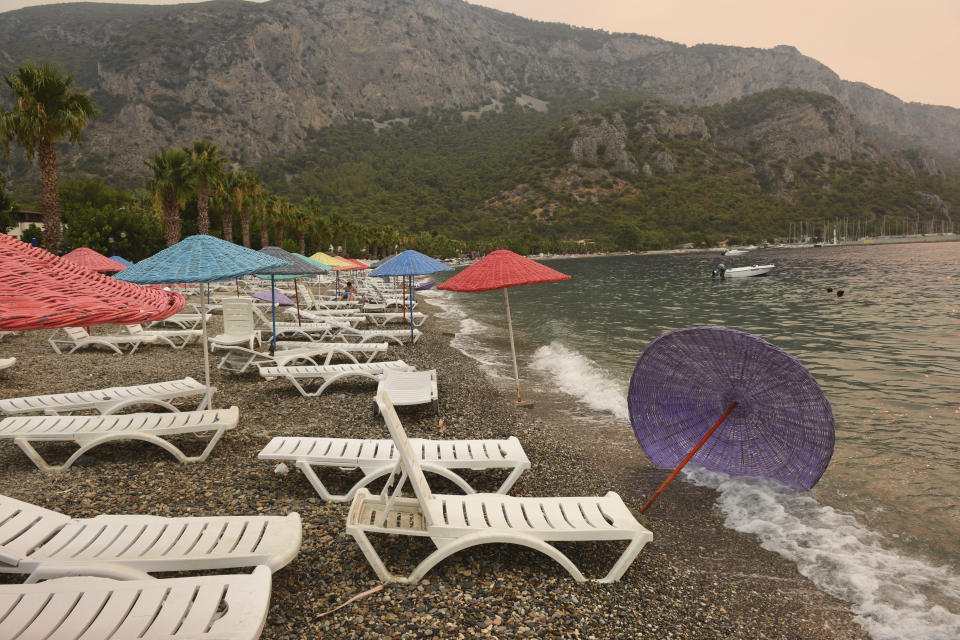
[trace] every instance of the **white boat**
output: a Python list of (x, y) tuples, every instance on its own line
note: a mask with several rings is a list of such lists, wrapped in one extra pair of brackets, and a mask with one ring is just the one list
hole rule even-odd
[(726, 251), (721, 255), (725, 256), (738, 256), (747, 254), (748, 250), (735, 248), (736, 249), (731, 249)]
[(724, 277), (730, 278), (731, 277), (747, 277), (762, 276), (767, 274), (776, 266), (773, 264), (766, 265), (755, 265), (747, 267), (727, 268), (724, 273)]

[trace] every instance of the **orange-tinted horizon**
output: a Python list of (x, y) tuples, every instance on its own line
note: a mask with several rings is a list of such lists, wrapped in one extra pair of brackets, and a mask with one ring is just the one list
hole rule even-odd
[[(688, 45), (703, 43), (768, 48), (784, 43), (821, 62), (846, 80), (863, 82), (905, 100), (960, 108), (960, 82), (956, 81), (956, 65), (960, 57), (960, 0), (809, 0), (793, 3), (767, 0), (474, 0), (470, 2), (532, 19), (620, 32), (647, 35)], [(0, 0), (0, 12), (40, 4), (49, 4), (69, 0)], [(124, 4), (174, 4), (201, 0), (112, 0)]]

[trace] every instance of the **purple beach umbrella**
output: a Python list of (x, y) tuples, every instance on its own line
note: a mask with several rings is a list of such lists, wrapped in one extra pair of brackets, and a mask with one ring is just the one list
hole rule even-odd
[(275, 296), (275, 300), (272, 298), (270, 290), (266, 290), (253, 294), (254, 298), (269, 302), (272, 302), (277, 305), (295, 305), (294, 301), (279, 291), (274, 290)]
[[(811, 488), (825, 472), (834, 448), (834, 419), (830, 405), (813, 376), (792, 355), (752, 334), (727, 328), (706, 326), (676, 330), (663, 334), (650, 343), (638, 361), (630, 382), (628, 405), (634, 431), (643, 450), (654, 465), (665, 469), (680, 466), (668, 480), (691, 458), (699, 466), (737, 476), (768, 477), (798, 488)], [(668, 483), (664, 484), (649, 500), (646, 508)]]

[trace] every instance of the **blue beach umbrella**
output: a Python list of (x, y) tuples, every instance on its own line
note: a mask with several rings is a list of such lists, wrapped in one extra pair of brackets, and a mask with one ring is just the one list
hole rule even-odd
[(413, 276), (453, 270), (451, 267), (440, 261), (414, 250), (407, 250), (398, 254), (373, 270), (368, 275), (374, 277), (383, 277), (404, 276), (409, 278), (409, 291), (411, 343), (413, 339), (413, 311), (414, 295)]
[[(193, 235), (132, 266), (128, 267), (114, 276), (118, 280), (140, 284), (205, 283), (234, 279), (274, 267), (287, 265), (288, 261), (265, 254), (207, 235)], [(205, 374), (205, 382), (209, 393), (210, 383), (210, 372), (207, 339), (205, 298), (201, 294), (201, 313)]]
[(122, 257), (117, 255), (113, 255), (108, 258), (123, 265), (127, 267), (133, 266), (134, 263)]
[[(276, 341), (276, 305), (275, 282), (277, 277), (297, 278), (309, 275), (316, 275), (326, 272), (323, 268), (317, 266), (308, 261), (278, 247), (269, 246), (261, 249), (260, 252), (278, 259), (284, 260), (285, 264), (268, 268), (257, 272), (257, 276), (269, 275), (271, 280), (271, 290), (272, 294), (271, 306), (272, 312), (273, 334), (271, 342), (271, 355), (275, 353)], [(297, 306), (299, 323), (299, 299)]]

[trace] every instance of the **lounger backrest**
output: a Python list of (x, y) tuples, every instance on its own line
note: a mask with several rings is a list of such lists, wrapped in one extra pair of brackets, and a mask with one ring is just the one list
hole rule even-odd
[(89, 337), (89, 333), (85, 329), (81, 327), (65, 327), (64, 330), (65, 334), (72, 340), (76, 341), (83, 340)]
[(71, 518), (63, 514), (5, 496), (0, 494), (0, 564), (15, 566), (37, 546), (44, 542), (61, 528), (70, 522)]
[(253, 312), (253, 301), (249, 298), (233, 298), (223, 302), (222, 308), (224, 321), (224, 332), (231, 335), (244, 335), (252, 333), (256, 330)]
[(418, 457), (415, 453), (396, 412), (387, 392), (381, 390), (375, 398), (380, 411), (383, 416), (400, 458), (401, 467), (407, 476), (429, 524), (433, 524), (427, 503), (433, 496), (422, 469)]

